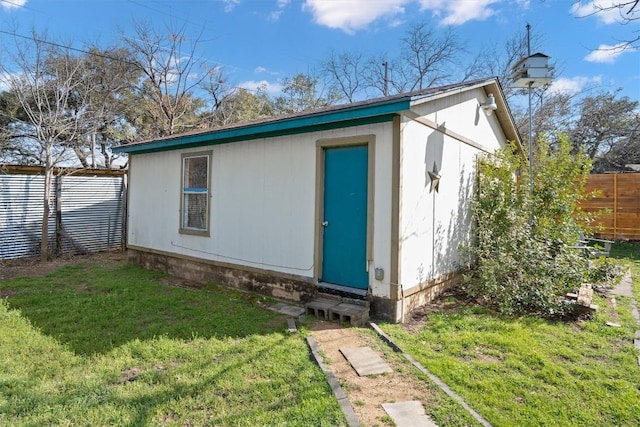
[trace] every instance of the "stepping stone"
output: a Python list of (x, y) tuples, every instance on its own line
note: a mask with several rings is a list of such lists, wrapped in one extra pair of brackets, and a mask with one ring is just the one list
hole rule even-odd
[(287, 318), (288, 329), (289, 333), (296, 333), (297, 331), (297, 329), (295, 321), (293, 318)]
[(283, 314), (293, 317), (297, 317), (305, 313), (304, 308), (296, 306), (289, 305), (282, 303), (278, 303), (274, 305), (267, 308), (271, 310)]
[(374, 375), (393, 372), (390, 366), (376, 353), (369, 347), (360, 347), (358, 348), (343, 348), (339, 350), (360, 376)]
[(633, 298), (632, 284), (632, 280), (631, 275), (629, 270), (627, 272), (618, 285), (613, 288), (610, 292), (613, 294)]
[(420, 401), (405, 401), (407, 402), (387, 403), (382, 404), (383, 408), (392, 419), (397, 427), (438, 427), (425, 413), (424, 408)]

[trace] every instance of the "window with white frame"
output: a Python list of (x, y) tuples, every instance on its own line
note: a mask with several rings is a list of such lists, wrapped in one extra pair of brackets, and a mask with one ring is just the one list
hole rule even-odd
[(180, 232), (188, 234), (209, 235), (209, 208), (211, 152), (200, 152), (194, 153), (183, 154), (182, 159), (182, 177), (181, 200), (181, 219)]

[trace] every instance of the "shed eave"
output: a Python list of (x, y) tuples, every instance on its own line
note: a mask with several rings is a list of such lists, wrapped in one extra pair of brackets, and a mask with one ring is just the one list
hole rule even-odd
[(342, 124), (346, 127), (361, 121), (378, 117), (383, 121), (390, 116), (410, 108), (411, 101), (410, 97), (405, 97), (372, 104), (360, 105), (336, 110), (319, 112), (291, 118), (277, 119), (260, 123), (203, 132), (198, 134), (180, 135), (147, 142), (117, 147), (112, 148), (114, 153), (138, 153), (175, 150), (188, 146), (207, 144), (215, 144), (282, 135), (309, 132), (319, 127), (332, 124), (338, 127)]

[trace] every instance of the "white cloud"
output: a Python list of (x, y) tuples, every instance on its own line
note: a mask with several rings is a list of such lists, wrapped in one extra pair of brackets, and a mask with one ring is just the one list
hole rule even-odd
[(257, 74), (265, 73), (270, 75), (275, 76), (280, 74), (279, 72), (270, 70), (265, 67), (261, 66), (258, 66), (252, 71)]
[(277, 0), (277, 2), (278, 10), (273, 11), (268, 14), (268, 20), (273, 21), (277, 21), (281, 18), (280, 17), (284, 11), (283, 9), (289, 5), (290, 1), (291, 0)]
[[(596, 16), (599, 20), (605, 24), (611, 24), (624, 21), (623, 20), (622, 16), (626, 16), (626, 18), (634, 17), (640, 10), (635, 10), (631, 15), (627, 15), (627, 10), (617, 8), (622, 3), (618, 0), (592, 0), (587, 2), (579, 1), (575, 2), (571, 8), (570, 13), (577, 17), (582, 18), (590, 16)], [(632, 6), (629, 3), (629, 8)]]
[(231, 12), (240, 2), (240, 0), (217, 0), (215, 1), (221, 2), (225, 4), (225, 9), (224, 7), (225, 12)]
[(571, 78), (562, 78), (554, 79), (549, 89), (550, 93), (560, 93), (572, 95), (580, 92), (592, 86), (596, 86), (602, 84), (602, 78), (598, 76), (593, 77), (578, 76)]
[(4, 0), (0, 3), (4, 9), (15, 9), (23, 7), (26, 4), (27, 0)]
[(620, 44), (612, 46), (604, 44), (601, 44), (598, 48), (587, 55), (584, 59), (589, 62), (604, 63), (613, 63), (628, 47), (626, 43), (620, 43)]
[(498, 3), (503, 0), (420, 0), (421, 10), (431, 10), (435, 16), (443, 17), (439, 24), (444, 25), (460, 25), (472, 20), (484, 20), (495, 14), (495, 10), (490, 7), (493, 4)]
[(391, 17), (404, 12), (404, 5), (411, 0), (345, 0), (337, 1), (315, 0), (306, 0), (303, 6), (303, 10), (309, 10), (314, 16), (315, 21), (319, 24), (330, 28), (339, 29), (351, 34), (364, 28), (371, 23), (384, 16)]
[(250, 91), (255, 91), (259, 88), (263, 88), (267, 93), (271, 95), (278, 94), (282, 91), (282, 84), (275, 82), (270, 82), (266, 80), (262, 80), (258, 81), (248, 80), (250, 81), (245, 81), (240, 83), (237, 87), (243, 88)]
[(273, 12), (269, 13), (268, 18), (270, 21), (278, 21), (283, 12), (282, 10), (277, 10), (279, 11), (271, 11)]
[[(418, 4), (422, 11), (427, 10), (431, 11), (433, 15), (441, 19), (440, 25), (460, 25), (472, 20), (484, 20), (497, 12), (490, 6), (505, 0), (363, 0), (342, 0), (338, 1), (318, 0), (305, 0), (303, 9), (311, 12), (318, 24), (344, 31), (351, 34), (366, 27), (370, 24), (383, 17), (391, 18), (390, 23), (395, 24), (401, 20), (397, 17), (405, 12), (405, 6), (412, 4)], [(528, 8), (528, 0), (518, 0), (518, 6)]]

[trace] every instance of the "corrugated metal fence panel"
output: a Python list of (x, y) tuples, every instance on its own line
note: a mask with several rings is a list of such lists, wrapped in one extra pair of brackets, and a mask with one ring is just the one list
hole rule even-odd
[[(40, 247), (43, 209), (44, 187), (44, 176), (38, 175), (0, 175), (0, 259), (11, 259), (36, 256), (40, 255)], [(50, 251), (55, 247), (55, 192), (52, 188), (52, 196), (49, 219), (48, 231)]]
[(60, 196), (61, 202), (61, 249), (63, 253), (82, 253), (102, 251), (120, 247), (122, 240), (122, 207), (123, 176), (62, 176)]

